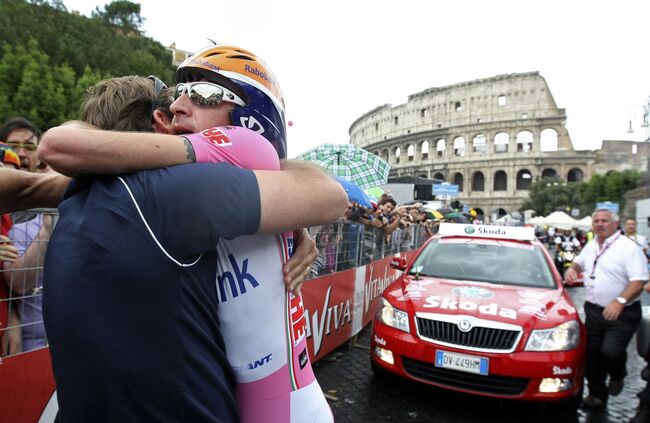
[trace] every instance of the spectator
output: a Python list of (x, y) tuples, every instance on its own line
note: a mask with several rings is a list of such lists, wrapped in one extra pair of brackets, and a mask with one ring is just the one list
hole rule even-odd
[(37, 157), (37, 149), (41, 133), (37, 127), (25, 118), (19, 117), (6, 120), (0, 128), (0, 141), (4, 141), (18, 154), (20, 161), (20, 169), (28, 171), (35, 172), (39, 166), (42, 166)]
[[(609, 395), (616, 396), (622, 391), (626, 372), (627, 347), (639, 324), (641, 317), (641, 308), (638, 296), (648, 278), (648, 270), (641, 249), (632, 241), (617, 231), (619, 217), (614, 213), (605, 209), (597, 209), (592, 216), (592, 226), (597, 241), (588, 243), (566, 272), (565, 278), (570, 285), (577, 281), (578, 273), (583, 272), (586, 290), (585, 308), (587, 335), (586, 365), (585, 374), (588, 382), (589, 394), (583, 401), (587, 408), (601, 408), (605, 406)], [(610, 379), (607, 387), (606, 382), (608, 374)]]
[(636, 244), (643, 250), (645, 256), (648, 257), (648, 251), (649, 249), (647, 240), (644, 236), (637, 233), (637, 224), (635, 218), (626, 218), (624, 224), (625, 236), (632, 240)]
[[(18, 251), (7, 236), (12, 226), (12, 222), (9, 214), (2, 214), (0, 221), (0, 356), (10, 355), (20, 352), (22, 348), (21, 344), (22, 340), (21, 336), (20, 319), (10, 301), (10, 297), (3, 269), (4, 262), (12, 263), (18, 259)], [(9, 167), (20, 168), (20, 161), (18, 155), (5, 144), (0, 142), (0, 168), (5, 166)]]
[[(650, 422), (650, 348), (648, 348), (644, 357), (647, 365), (640, 375), (646, 382), (645, 388), (640, 392), (638, 394), (640, 401), (637, 412), (630, 422), (631, 423), (646, 423)], [(646, 283), (644, 286), (644, 290), (650, 294), (650, 283)]]
[[(52, 227), (52, 216), (44, 216), (31, 213), (20, 213), (13, 216), (13, 225), (8, 235), (18, 250), (19, 256), (15, 261), (4, 263), (5, 273), (5, 279), (11, 295), (19, 298), (12, 301), (22, 325), (22, 350), (26, 351), (46, 346), (46, 340), (42, 316), (42, 271), (47, 245)], [(6, 139), (9, 146), (16, 151), (19, 157), (19, 165), (21, 170), (32, 172), (43, 172), (46, 166), (38, 160), (36, 150), (38, 146), (40, 131), (30, 122), (23, 118), (19, 117), (7, 120), (0, 129), (0, 139)]]
[(48, 243), (52, 229), (53, 216), (40, 214), (27, 221), (15, 221), (8, 235), (18, 250), (19, 257), (13, 261), (4, 263), (6, 282), (12, 295), (20, 298), (11, 301), (22, 324), (22, 351), (28, 351), (43, 347), (47, 344), (42, 314), (42, 299), (43, 275), (42, 270)]

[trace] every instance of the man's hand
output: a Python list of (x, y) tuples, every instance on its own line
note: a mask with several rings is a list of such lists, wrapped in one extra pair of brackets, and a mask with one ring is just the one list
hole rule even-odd
[(18, 258), (18, 251), (16, 247), (12, 245), (9, 238), (0, 234), (0, 261), (11, 262), (15, 262)]
[(0, 353), (2, 356), (13, 355), (22, 352), (22, 331), (20, 319), (14, 309), (9, 313), (8, 326), (11, 329), (5, 329), (0, 347)]
[(385, 225), (383, 221), (379, 219), (374, 219), (370, 221), (371, 225), (376, 228), (381, 228)]
[(606, 320), (613, 321), (617, 320), (623, 310), (624, 310), (625, 306), (626, 305), (622, 304), (615, 300), (614, 300), (608, 304), (603, 311), (603, 316)]
[(288, 262), (284, 265), (283, 270), (285, 285), (288, 292), (293, 291), (294, 295), (300, 295), (301, 286), (309, 272), (311, 265), (319, 254), (315, 243), (311, 238), (306, 229), (294, 231), (294, 244), (295, 248), (294, 253)]
[(564, 278), (565, 278), (565, 281), (568, 285), (572, 285), (577, 283), (579, 278), (578, 277), (578, 272), (572, 267), (570, 267), (570, 268), (566, 270)]

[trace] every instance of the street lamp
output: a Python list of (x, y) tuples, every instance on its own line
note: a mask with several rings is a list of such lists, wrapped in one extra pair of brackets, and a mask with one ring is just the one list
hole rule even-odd
[[(650, 97), (648, 97), (645, 104), (639, 106), (643, 108), (643, 121), (640, 126), (641, 128), (645, 128), (646, 135), (644, 141), (646, 142), (650, 141), (650, 125), (649, 121), (650, 113)], [(628, 128), (627, 133), (634, 133), (632, 119), (630, 119)]]

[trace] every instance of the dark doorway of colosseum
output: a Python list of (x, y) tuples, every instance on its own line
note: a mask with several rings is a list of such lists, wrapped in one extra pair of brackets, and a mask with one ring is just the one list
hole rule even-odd
[(567, 177), (567, 181), (570, 182), (582, 182), (584, 176), (582, 170), (578, 168), (572, 168), (568, 173)]
[(474, 174), (472, 182), (472, 191), (484, 191), (485, 189), (485, 180), (484, 176), (482, 172), (479, 171)]
[(454, 176), (453, 180), (453, 184), (458, 185), (459, 189), (459, 192), (463, 192), (463, 175), (460, 173), (456, 173)]
[(495, 171), (494, 180), (494, 185), (493, 190), (496, 191), (506, 191), (507, 189), (507, 176), (505, 172), (505, 171), (500, 170), (496, 172)]
[(530, 189), (530, 187), (532, 180), (532, 176), (530, 172), (528, 170), (524, 169), (525, 170), (521, 170), (517, 173), (516, 188), (518, 190), (526, 190)]
[(547, 178), (555, 178), (557, 175), (557, 171), (556, 173), (555, 169), (549, 168), (545, 169), (544, 169), (542, 173), (542, 179)]

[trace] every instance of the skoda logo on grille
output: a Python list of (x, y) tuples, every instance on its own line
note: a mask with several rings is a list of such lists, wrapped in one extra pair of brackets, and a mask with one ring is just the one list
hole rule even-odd
[(464, 319), (457, 322), (457, 326), (461, 332), (468, 332), (472, 329), (472, 325), (470, 321), (466, 319)]

